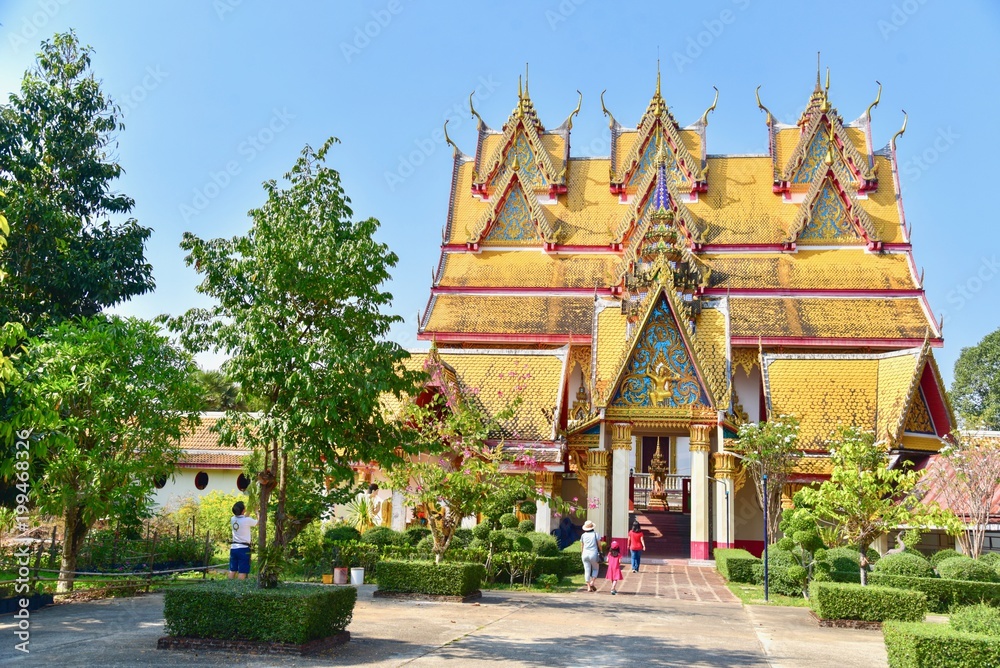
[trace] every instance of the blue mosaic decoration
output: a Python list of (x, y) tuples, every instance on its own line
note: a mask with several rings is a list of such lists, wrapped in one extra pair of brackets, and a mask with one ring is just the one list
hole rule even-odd
[(828, 142), (821, 132), (816, 132), (812, 139), (807, 151), (803, 162), (792, 179), (792, 183), (810, 183), (816, 175), (816, 173), (824, 164), (828, 148)]
[(842, 200), (831, 181), (827, 180), (814, 205), (810, 221), (799, 235), (798, 240), (826, 241), (841, 240), (845, 238), (852, 241), (860, 238), (848, 216)]
[(519, 131), (505, 158), (505, 168), (512, 169), (515, 156), (519, 164), (521, 177), (526, 177), (527, 185), (534, 187), (540, 187), (546, 184), (542, 174), (537, 165), (533, 152), (525, 135)]
[[(642, 180), (647, 173), (655, 168), (656, 157), (658, 149), (658, 145), (662, 137), (661, 132), (658, 130), (651, 134), (639, 161), (628, 181), (625, 187), (634, 187)], [(673, 156), (668, 144), (665, 147), (668, 160), (673, 162)]]
[(660, 301), (653, 310), (638, 340), (637, 346), (626, 366), (626, 373), (610, 404), (620, 407), (677, 407), (699, 404), (707, 405), (708, 401), (701, 387), (676, 322), (665, 299), (661, 297)]
[(541, 241), (534, 223), (531, 218), (527, 200), (524, 191), (516, 185), (508, 195), (497, 217), (483, 242), (499, 242), (507, 244), (520, 243), (540, 243)]

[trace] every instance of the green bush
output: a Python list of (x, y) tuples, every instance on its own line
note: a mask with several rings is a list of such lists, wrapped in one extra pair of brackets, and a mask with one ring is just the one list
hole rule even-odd
[(431, 530), (425, 527), (409, 527), (404, 532), (404, 538), (408, 544), (415, 547), (424, 537), (431, 535)]
[(839, 547), (826, 550), (822, 554), (822, 556), (817, 558), (817, 566), (824, 564), (823, 569), (829, 572), (860, 572), (860, 554), (857, 549), (849, 547)]
[(511, 539), (507, 532), (503, 530), (491, 530), (485, 543), (493, 552), (501, 552), (510, 551), (512, 548)]
[(868, 580), (870, 584), (922, 591), (927, 595), (929, 610), (938, 613), (947, 613), (952, 606), (973, 604), (983, 602), (1000, 607), (1000, 583), (975, 582), (940, 578), (924, 578), (886, 575), (882, 573), (871, 573)]
[(474, 538), (473, 533), (471, 529), (457, 529), (454, 533), (449, 547), (451, 548), (455, 547), (462, 548), (467, 548)]
[(537, 576), (551, 574), (561, 577), (567, 575), (566, 569), (567, 561), (560, 556), (537, 556), (534, 565), (534, 572)]
[(388, 560), (378, 563), (376, 570), (376, 578), (379, 590), (387, 592), (418, 593), (434, 595), (465, 596), (478, 591), (485, 576), (485, 570), (482, 564), (446, 561), (437, 564), (429, 561), (405, 561)]
[(967, 606), (959, 606), (952, 610), (949, 620), (950, 626), (957, 631), (1000, 637), (1000, 609), (988, 605), (983, 603)]
[(503, 551), (516, 552), (514, 551), (527, 552), (531, 552), (533, 548), (532, 541), (526, 536), (520, 533), (515, 529), (503, 529), (502, 532), (508, 541), (509, 548)]
[[(768, 551), (768, 587), (769, 593), (791, 596), (802, 596), (803, 591), (800, 579), (794, 576), (794, 570), (801, 567), (791, 553), (780, 549), (775, 546), (771, 546)], [(764, 573), (763, 562), (758, 562), (751, 566), (753, 572), (755, 584), (763, 584)]]
[(499, 517), (499, 523), (502, 528), (507, 529), (514, 529), (518, 527), (519, 522), (516, 517), (513, 513), (505, 513)]
[(344, 541), (333, 544), (338, 558), (338, 566), (347, 568), (362, 567), (371, 572), (381, 557), (382, 549), (377, 545), (360, 541)]
[(337, 634), (345, 629), (351, 621), (358, 591), (352, 587), (335, 588), (283, 583), (273, 589), (259, 589), (255, 582), (244, 580), (224, 580), (169, 588), (165, 591), (164, 612), (167, 633), (172, 636), (295, 643), (300, 644)]
[(488, 521), (483, 521), (475, 526), (472, 530), (474, 538), (484, 541), (488, 541), (489, 536), (493, 528)]
[(547, 590), (550, 590), (559, 583), (560, 576), (555, 574), (545, 574), (538, 576), (536, 583), (543, 587)]
[(567, 577), (572, 575), (584, 573), (584, 568), (582, 560), (582, 554), (580, 550), (573, 551), (568, 548), (560, 552), (559, 558), (563, 561), (563, 568), (562, 575)]
[(525, 534), (535, 531), (535, 523), (533, 520), (525, 519), (526, 520), (521, 520), (517, 526), (517, 529), (520, 533)]
[(930, 563), (922, 557), (903, 552), (905, 553), (888, 554), (881, 558), (873, 567), (873, 572), (889, 575), (909, 577), (934, 577), (934, 570)]
[(346, 524), (336, 524), (326, 529), (324, 533), (324, 540), (329, 546), (336, 542), (357, 541), (361, 541), (361, 533), (355, 528)]
[(475, 548), (471, 547), (465, 548), (451, 548), (444, 554), (443, 558), (451, 561), (473, 563), (485, 563), (487, 555), (487, 550), (480, 548)]
[(940, 562), (951, 557), (960, 556), (960, 553), (953, 549), (941, 549), (930, 557), (930, 564), (936, 569)]
[(980, 554), (979, 561), (985, 563), (995, 569), (1000, 567), (1000, 552), (985, 552)]
[(383, 547), (389, 545), (400, 545), (404, 543), (406, 539), (401, 533), (394, 530), (389, 527), (381, 526), (377, 526), (367, 530), (362, 534), (361, 541), (367, 543)]
[(945, 624), (888, 621), (883, 626), (883, 630), (889, 666), (895, 668), (1000, 668), (1000, 638), (956, 631)]
[(540, 556), (545, 556), (549, 557), (556, 556), (560, 553), (555, 537), (544, 533), (533, 531), (524, 535), (528, 538), (532, 546), (531, 551)]
[(729, 582), (751, 583), (755, 581), (753, 569), (754, 564), (761, 564), (760, 560), (744, 549), (736, 549), (718, 548), (714, 552), (717, 571)]
[(938, 565), (937, 570), (941, 578), (985, 582), (997, 582), (999, 578), (997, 572), (987, 564), (975, 560), (966, 556), (960, 555), (942, 560)]
[(886, 620), (919, 621), (923, 619), (927, 609), (927, 596), (921, 592), (874, 586), (863, 586), (856, 584), (825, 582), (815, 582), (810, 585), (810, 606), (819, 618), (834, 620), (842, 619), (881, 622)]

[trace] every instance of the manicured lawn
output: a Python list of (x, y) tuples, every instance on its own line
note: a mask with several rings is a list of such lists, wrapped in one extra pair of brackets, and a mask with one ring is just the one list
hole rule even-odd
[(727, 583), (727, 587), (746, 605), (766, 605), (779, 606), (808, 607), (808, 601), (803, 597), (793, 597), (777, 594), (770, 594), (768, 603), (764, 601), (764, 592), (763, 585), (758, 585), (743, 583)]

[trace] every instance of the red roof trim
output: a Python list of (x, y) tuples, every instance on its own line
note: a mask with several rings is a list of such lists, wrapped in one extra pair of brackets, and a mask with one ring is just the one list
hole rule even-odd
[[(942, 389), (937, 384), (929, 361), (924, 366), (919, 384), (922, 391), (932, 418), (937, 436), (943, 438), (949, 434), (952, 428), (951, 422), (942, 395)], [(912, 400), (918, 402), (919, 395)]]
[(513, 343), (537, 343), (562, 345), (567, 344), (573, 344), (584, 345), (592, 342), (592, 336), (588, 334), (571, 335), (539, 334), (482, 333), (448, 332), (440, 332), (424, 331), (417, 334), (418, 340), (434, 340), (440, 342)]
[[(544, 244), (541, 243), (536, 246), (519, 246), (518, 248), (525, 251), (535, 251), (544, 250), (549, 254), (557, 254), (561, 252), (596, 254), (604, 254), (621, 255), (620, 251), (615, 251), (608, 245), (595, 246), (583, 245), (564, 245), (556, 244), (549, 248), (544, 248)], [(466, 243), (451, 243), (449, 244), (442, 244), (442, 252), (468, 252), (468, 247)], [(490, 248), (482, 248), (482, 250), (490, 250)]]
[(589, 295), (612, 296), (612, 289), (608, 288), (596, 289), (592, 287), (573, 288), (567, 287), (552, 288), (539, 286), (533, 287), (488, 287), (438, 286), (431, 289), (433, 294), (453, 293), (518, 295), (522, 294), (529, 295), (541, 293), (552, 296), (570, 296)]
[[(697, 254), (707, 253), (730, 252), (791, 252), (790, 248), (781, 243), (771, 244), (704, 244), (697, 249)], [(913, 246), (909, 243), (882, 243), (882, 250), (889, 251), (911, 251)], [(855, 248), (860, 249), (864, 248), (864, 244), (844, 245), (845, 249)], [(798, 250), (807, 251), (811, 249), (809, 245), (799, 245)]]
[[(755, 347), (759, 344), (769, 346), (805, 346), (828, 347), (865, 347), (898, 349), (922, 346), (925, 340), (921, 338), (900, 338), (896, 339), (888, 338), (828, 338), (806, 337), (771, 337), (735, 336), (731, 339), (731, 346)], [(943, 347), (943, 338), (930, 339), (931, 347)]]
[(925, 292), (921, 289), (835, 289), (801, 288), (732, 288), (718, 287), (704, 289), (703, 294), (710, 296), (789, 296), (846, 297), (868, 296), (879, 297), (921, 297)]

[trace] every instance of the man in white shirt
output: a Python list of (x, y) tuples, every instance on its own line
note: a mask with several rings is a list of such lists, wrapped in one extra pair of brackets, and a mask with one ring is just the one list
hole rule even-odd
[(241, 500), (232, 507), (233, 515), (231, 519), (232, 537), (228, 578), (246, 579), (250, 569), (251, 528), (257, 526), (258, 520), (244, 515), (245, 505)]

